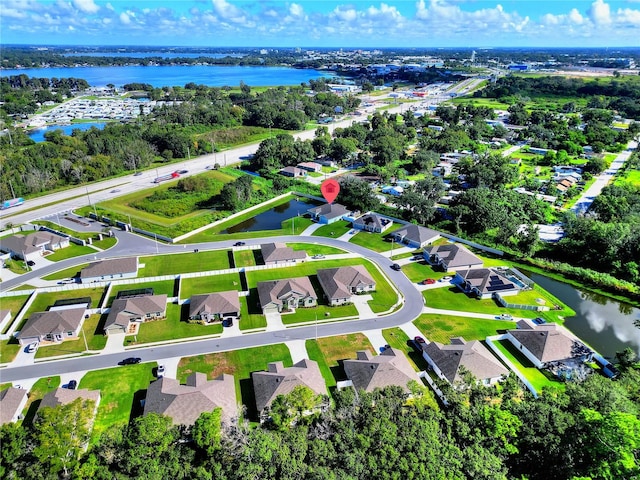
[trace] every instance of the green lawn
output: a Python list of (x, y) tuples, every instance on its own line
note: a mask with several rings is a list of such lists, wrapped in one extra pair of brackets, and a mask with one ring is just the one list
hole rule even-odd
[(140, 265), (144, 264), (144, 268), (140, 268), (138, 276), (143, 277), (169, 275), (214, 270), (226, 269), (230, 268), (228, 250), (214, 250), (212, 251), (204, 251), (196, 253), (192, 252), (187, 253), (155, 256), (140, 257), (139, 261)]
[(329, 389), (336, 386), (336, 380), (316, 340), (309, 339), (305, 341), (305, 346), (309, 359), (316, 361), (326, 384)]
[(341, 220), (330, 224), (322, 226), (313, 232), (312, 236), (317, 236), (337, 238), (343, 235), (348, 232), (351, 228), (351, 223)]
[(5, 267), (6, 268), (13, 273), (18, 275), (23, 274), (29, 271), (24, 261), (20, 260), (11, 259), (7, 259), (4, 263)]
[(291, 354), (285, 344), (276, 344), (266, 346), (215, 353), (181, 358), (178, 368), (178, 378), (183, 384), (190, 374), (196, 372), (206, 373), (209, 380), (213, 379), (224, 373), (233, 375), (236, 386), (236, 394), (238, 401), (247, 406), (248, 417), (256, 419), (255, 402), (251, 372), (266, 370), (267, 364), (271, 362), (282, 361), (285, 367), (292, 366)]
[(235, 266), (236, 268), (240, 268), (250, 266), (256, 266), (256, 257), (253, 250), (240, 250), (233, 253)]
[(47, 255), (46, 258), (47, 260), (55, 262), (84, 255), (94, 254), (97, 253), (97, 250), (89, 246), (85, 246), (74, 244), (70, 244), (68, 247), (60, 249), (51, 254)]
[(188, 305), (167, 304), (166, 319), (146, 322), (141, 323), (137, 336), (128, 336), (125, 341), (126, 345), (132, 345), (194, 337), (209, 335), (220, 334), (223, 328), (221, 324), (205, 325), (187, 323), (186, 319), (188, 315)]
[[(67, 228), (56, 223), (44, 220), (37, 220), (33, 222), (34, 224), (44, 226), (56, 231), (66, 234), (79, 239), (86, 240), (94, 236), (95, 234), (91, 232), (81, 232)], [(74, 216), (70, 215), (63, 215), (66, 217), (75, 218)]]
[(295, 313), (282, 315), (282, 320), (285, 325), (289, 325), (297, 323), (308, 322), (315, 322), (316, 318), (319, 320), (338, 319), (349, 317), (357, 317), (358, 313), (357, 308), (353, 305), (331, 306), (320, 304), (313, 308), (300, 308), (296, 309)]
[(31, 423), (43, 397), (49, 392), (56, 389), (60, 386), (60, 376), (54, 376), (52, 377), (47, 377), (41, 378), (34, 383), (28, 394), (28, 399), (23, 411), (24, 419), (23, 424), (27, 425)]
[(564, 388), (564, 384), (559, 380), (555, 379), (551, 374), (546, 374), (542, 371), (538, 369), (507, 340), (494, 341), (494, 343), (497, 347), (527, 379), (540, 394), (543, 388), (548, 387)]
[(2, 310), (10, 310), (12, 319), (5, 327), (3, 333), (7, 331), (10, 327), (15, 319), (21, 308), (22, 308), (29, 297), (29, 295), (20, 295), (22, 296), (8, 297), (2, 297), (0, 300)]
[(86, 351), (85, 344), (85, 337), (89, 350), (102, 350), (106, 344), (107, 338), (103, 333), (103, 329), (104, 321), (101, 322), (101, 314), (94, 314), (84, 321), (82, 331), (84, 332), (84, 339), (82, 332), (77, 340), (73, 340), (65, 341), (59, 344), (43, 345), (38, 349), (35, 355), (36, 358), (45, 358), (62, 355), (75, 354), (79, 354)]
[(180, 297), (183, 299), (190, 298), (192, 295), (232, 290), (236, 290), (240, 291), (242, 287), (239, 273), (224, 274), (201, 277), (185, 278), (181, 280)]
[(134, 413), (141, 413), (140, 401), (144, 396), (144, 392), (154, 378), (152, 370), (156, 363), (143, 363), (143, 364), (123, 366), (109, 369), (89, 371), (79, 382), (79, 388), (94, 390), (100, 390), (101, 396), (92, 436), (94, 440), (106, 429), (110, 426), (118, 424), (128, 424), (133, 409)]
[(266, 317), (259, 312), (259, 308), (254, 306), (255, 307), (249, 310), (248, 301), (257, 301), (257, 299), (253, 297), (240, 297), (241, 317), (239, 324), (241, 330), (248, 330), (260, 328), (266, 328)]
[(21, 347), (18, 342), (14, 337), (4, 340), (0, 340), (0, 363), (8, 363), (14, 360), (19, 351)]
[(163, 281), (149, 282), (134, 284), (114, 285), (111, 290), (109, 298), (107, 302), (107, 306), (110, 307), (117, 296), (119, 292), (143, 289), (152, 288), (154, 295), (160, 295), (165, 294), (169, 297), (173, 297), (175, 290), (175, 280), (165, 280)]
[(106, 250), (114, 246), (117, 242), (117, 238), (115, 237), (103, 236), (103, 240), (93, 240), (92, 243), (93, 246), (98, 248), (102, 250)]
[(309, 256), (320, 254), (326, 255), (337, 254), (341, 254), (346, 252), (341, 249), (329, 246), (322, 245), (318, 244), (306, 243), (287, 243), (286, 245), (290, 247), (296, 251), (302, 250), (306, 251)]
[(402, 266), (403, 273), (413, 282), (421, 282), (427, 278), (432, 278), (437, 280), (448, 274), (445, 272), (439, 271), (435, 271), (432, 266), (423, 260), (411, 262)]
[(487, 336), (496, 335), (499, 330), (510, 329), (515, 328), (515, 322), (483, 319), (435, 314), (423, 314), (412, 323), (431, 341), (435, 341), (444, 344), (450, 344), (450, 338), (462, 336), (466, 340), (484, 340)]
[(43, 292), (38, 294), (24, 317), (25, 319), (33, 313), (46, 311), (48, 307), (53, 306), (57, 300), (62, 300), (89, 297), (91, 298), (91, 308), (97, 308), (104, 294), (104, 287), (95, 288), (75, 289), (66, 291), (56, 292)]
[(388, 251), (395, 247), (395, 248), (404, 247), (394, 242), (392, 243), (389, 234), (403, 226), (399, 224), (394, 224), (382, 234), (361, 231), (351, 237), (350, 242), (356, 244), (360, 245), (376, 252), (383, 252)]
[[(306, 341), (307, 352), (310, 359), (318, 362), (321, 371), (326, 381), (328, 386), (335, 386), (336, 381), (342, 381), (347, 379), (342, 366), (337, 362), (340, 360), (356, 358), (356, 352), (360, 350), (368, 350), (377, 353), (365, 335), (358, 333), (322, 338)], [(331, 377), (329, 377), (329, 372), (331, 372)]]
[(77, 277), (82, 269), (91, 264), (89, 263), (85, 263), (80, 265), (61, 270), (52, 274), (42, 277), (45, 280), (60, 280), (68, 278), (72, 278)]

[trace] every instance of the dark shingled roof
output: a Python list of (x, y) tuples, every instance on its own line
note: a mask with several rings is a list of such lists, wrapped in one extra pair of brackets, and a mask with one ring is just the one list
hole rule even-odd
[(352, 359), (344, 360), (343, 366), (348, 379), (352, 381), (353, 385), (356, 390), (364, 390), (369, 393), (377, 388), (382, 388), (393, 385), (398, 386), (409, 392), (407, 385), (410, 380), (418, 380), (417, 374), (411, 366), (402, 351), (392, 348), (387, 348), (379, 356), (374, 356), (368, 351), (357, 351), (357, 359)]
[(198, 295), (194, 295), (190, 298), (189, 313), (189, 317), (206, 313), (210, 315), (234, 312), (240, 312), (240, 304), (237, 290), (228, 291), (205, 294)]
[(296, 251), (282, 243), (269, 243), (261, 245), (262, 255), (265, 263), (280, 261), (292, 261), (305, 259), (307, 255), (305, 251)]
[(100, 390), (77, 389), (75, 390), (70, 389), (58, 388), (55, 390), (51, 391), (44, 396), (39, 406), (38, 410), (39, 410), (45, 407), (55, 407), (69, 404), (79, 398), (85, 400), (90, 400), (96, 402), (96, 408), (100, 400)]
[(438, 257), (448, 264), (449, 269), (455, 268), (468, 265), (482, 265), (482, 260), (480, 259), (464, 247), (460, 245), (448, 243), (441, 245), (425, 248), (423, 251), (430, 255), (437, 254)]
[(520, 290), (517, 286), (501, 273), (497, 270), (493, 268), (479, 268), (475, 269), (462, 270), (457, 272), (459, 276), (482, 294), (487, 294), (495, 292), (499, 293), (506, 290)]
[(313, 215), (323, 216), (328, 219), (332, 219), (337, 217), (341, 217), (349, 213), (349, 210), (345, 206), (336, 203), (330, 204), (327, 203), (320, 206), (308, 209), (307, 212)]
[(136, 256), (116, 259), (106, 260), (92, 263), (80, 271), (80, 278), (89, 278), (122, 274), (138, 272), (138, 261)]
[(554, 323), (546, 323), (541, 325), (537, 325), (532, 322), (526, 320), (522, 320), (517, 323), (518, 329), (507, 331), (526, 348), (540, 361), (544, 363), (554, 361), (566, 359), (572, 357), (576, 341), (568, 335), (564, 328)]
[(351, 296), (353, 291), (360, 285), (371, 285), (376, 283), (363, 265), (343, 267), (317, 270), (317, 277), (325, 293), (329, 299), (347, 298)]
[(433, 242), (440, 237), (440, 232), (414, 224), (410, 224), (394, 231), (392, 234), (397, 240), (409, 240), (421, 245)]
[(33, 313), (28, 320), (20, 332), (19, 338), (26, 338), (70, 331), (75, 331), (81, 324), (84, 318), (85, 312), (85, 308), (74, 308), (70, 309)]
[(0, 240), (0, 250), (7, 251), (12, 251), (18, 254), (29, 254), (41, 250), (42, 246), (50, 244), (54, 245), (64, 241), (68, 241), (68, 239), (62, 236), (46, 231), (38, 231), (24, 235), (19, 234), (4, 238)]
[(166, 293), (161, 295), (154, 295), (116, 299), (113, 302), (106, 320), (104, 328), (106, 329), (114, 325), (118, 325), (125, 328), (129, 325), (130, 318), (136, 318), (143, 317), (148, 313), (164, 312), (166, 309), (167, 297)]
[(20, 388), (9, 387), (9, 388), (0, 391), (0, 425), (6, 424), (11, 422), (14, 416), (18, 413), (17, 411), (27, 394), (27, 390)]

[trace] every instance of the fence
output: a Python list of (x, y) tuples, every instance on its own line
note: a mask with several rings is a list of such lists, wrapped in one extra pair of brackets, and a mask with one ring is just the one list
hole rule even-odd
[(509, 303), (498, 293), (494, 292), (492, 296), (500, 305), (506, 308), (510, 308), (517, 309), (535, 311), (549, 311), (551, 307), (539, 305), (538, 306), (534, 305), (514, 304)]
[(516, 374), (516, 375), (531, 392), (537, 399), (537, 391), (524, 375), (520, 371), (502, 352), (493, 342), (496, 341), (507, 340), (507, 334), (501, 334), (503, 335), (498, 335), (485, 338), (486, 343), (491, 349), (495, 355), (497, 355), (510, 370)]

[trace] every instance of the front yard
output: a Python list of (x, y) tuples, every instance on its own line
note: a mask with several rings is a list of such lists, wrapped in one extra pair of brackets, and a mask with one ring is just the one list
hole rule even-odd
[(321, 226), (313, 232), (312, 236), (320, 236), (324, 237), (337, 238), (345, 234), (351, 230), (351, 223), (341, 220), (330, 224)]
[(390, 234), (394, 231), (402, 227), (403, 225), (395, 223), (382, 234), (363, 231), (360, 231), (351, 237), (350, 242), (351, 243), (357, 244), (374, 251), (379, 252), (385, 252), (394, 249), (404, 248), (404, 245), (393, 242), (391, 240)]
[(84, 321), (80, 338), (73, 340), (69, 340), (58, 344), (46, 345), (41, 345), (34, 356), (39, 359), (63, 355), (84, 353), (87, 346), (89, 350), (102, 350), (106, 344), (107, 338), (103, 333), (103, 322), (100, 314), (94, 314)]

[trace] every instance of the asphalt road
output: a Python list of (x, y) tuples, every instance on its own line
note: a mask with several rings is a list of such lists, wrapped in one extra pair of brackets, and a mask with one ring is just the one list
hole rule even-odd
[[(126, 356), (138, 356), (145, 362), (175, 357), (189, 356), (280, 343), (290, 340), (324, 337), (358, 332), (375, 328), (387, 328), (400, 325), (416, 318), (421, 313), (424, 304), (422, 295), (402, 272), (396, 272), (389, 267), (392, 263), (389, 259), (358, 245), (323, 237), (281, 236), (262, 239), (246, 239), (246, 245), (259, 244), (265, 242), (305, 242), (334, 246), (357, 254), (374, 262), (392, 282), (403, 297), (402, 307), (392, 314), (382, 317), (289, 328), (277, 331), (246, 334), (235, 337), (210, 339), (178, 343), (163, 346), (143, 347), (131, 350), (126, 353), (105, 354), (69, 359), (49, 361), (26, 366), (6, 367), (0, 370), (0, 382), (14, 382), (29, 378), (50, 376), (79, 371), (94, 370), (113, 367)], [(105, 258), (139, 254), (155, 253), (156, 247), (155, 242), (124, 232), (119, 232), (119, 242), (113, 249), (97, 254), (96, 258)], [(17, 279), (2, 282), (2, 289), (6, 290), (25, 282), (32, 277), (39, 277), (67, 267), (93, 260), (93, 255), (88, 258), (82, 257), (67, 260), (26, 274)], [(197, 248), (203, 251), (208, 249), (229, 248), (234, 241), (188, 244), (187, 249)], [(186, 247), (173, 245), (157, 245), (160, 253), (183, 253)]]

